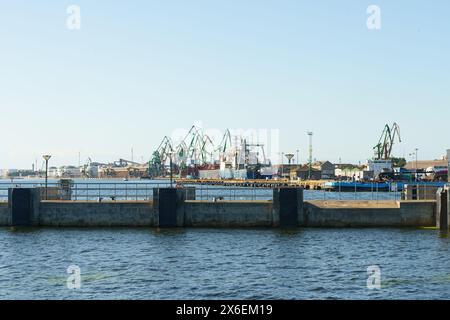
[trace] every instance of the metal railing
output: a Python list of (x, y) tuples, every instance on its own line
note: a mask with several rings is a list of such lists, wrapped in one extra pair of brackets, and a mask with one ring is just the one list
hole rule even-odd
[[(351, 189), (337, 188), (333, 190), (321, 189), (323, 190), (304, 190), (304, 200), (355, 201), (393, 201), (408, 200), (407, 193), (405, 196), (405, 190), (399, 190), (397, 183), (389, 183), (387, 188), (380, 189), (378, 183), (370, 183), (369, 188), (364, 191), (357, 187)], [(196, 187), (196, 200), (272, 200), (273, 196), (273, 188), (264, 186), (263, 187), (249, 186), (242, 187), (228, 186), (200, 185), (202, 184), (190, 185), (186, 184), (185, 186)], [(417, 185), (418, 190), (417, 195), (413, 200), (436, 200), (437, 186), (429, 186), (425, 184)]]
[(191, 188), (195, 188), (195, 199), (205, 201), (223, 201), (221, 200), (230, 201), (268, 201), (273, 199), (273, 189), (269, 187), (231, 187), (217, 186), (197, 185), (195, 186), (188, 186)]
[(76, 201), (145, 201), (152, 200), (153, 196), (153, 188), (167, 187), (170, 185), (157, 183), (142, 183), (124, 182), (122, 183), (74, 183), (71, 189), (71, 200)]
[(402, 200), (437, 200), (437, 193), (439, 189), (443, 187), (443, 185), (429, 185), (421, 183), (413, 183), (405, 186), (402, 196)]
[[(195, 185), (184, 184), (185, 187), (195, 187), (196, 200), (210, 201), (225, 200), (273, 200), (273, 188), (264, 186), (265, 187), (250, 186), (240, 187), (233, 186)], [(402, 192), (395, 189), (391, 189), (387, 191), (377, 189), (374, 184), (373, 189), (367, 192), (362, 192), (357, 190), (351, 191), (346, 191), (338, 190), (334, 191), (324, 190), (304, 190), (304, 200), (320, 200), (365, 201), (369, 200), (378, 201), (384, 201), (389, 200), (396, 201), (402, 199)]]
[[(93, 201), (142, 201), (151, 200), (153, 196), (153, 188), (169, 187), (171, 183), (163, 182), (127, 182), (123, 181), (117, 182), (87, 182), (79, 182), (71, 183), (69, 187), (64, 187), (59, 183), (52, 182), (47, 185), (48, 188), (47, 195), (48, 200)], [(45, 182), (0, 182), (0, 201), (8, 201), (8, 188), (41, 188), (45, 190)], [(43, 194), (42, 199), (45, 200), (45, 195)]]
[[(65, 188), (58, 182), (48, 182), (48, 200), (95, 201), (145, 201), (153, 199), (153, 188), (170, 187), (170, 182), (140, 181), (133, 182), (127, 181), (102, 182), (94, 181), (72, 182), (69, 188)], [(411, 190), (416, 189), (414, 197), (405, 192), (400, 191), (395, 188), (391, 188), (387, 191), (378, 189), (375, 183), (369, 191), (349, 190), (343, 191), (338, 189), (333, 191), (323, 190), (304, 190), (304, 200), (314, 200), (379, 201), (394, 200), (435, 200), (437, 188), (422, 184), (412, 185)], [(212, 201), (229, 200), (233, 201), (254, 200), (268, 201), (273, 199), (273, 187), (267, 187), (245, 186), (246, 187), (232, 186), (194, 185), (187, 185), (183, 187), (195, 188), (195, 200)], [(8, 201), (8, 188), (45, 188), (45, 182), (0, 182), (0, 202)]]

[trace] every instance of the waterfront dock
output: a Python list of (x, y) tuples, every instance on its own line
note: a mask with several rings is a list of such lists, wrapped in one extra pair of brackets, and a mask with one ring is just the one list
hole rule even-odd
[(326, 180), (300, 180), (278, 179), (244, 179), (192, 179), (176, 178), (176, 183), (180, 185), (205, 185), (214, 186), (237, 187), (245, 187), (266, 188), (289, 187), (301, 187), (307, 190), (322, 190), (328, 181)]
[(379, 192), (402, 191), (408, 186), (419, 186), (434, 191), (445, 186), (446, 182), (416, 182), (396, 181), (392, 182), (388, 181), (375, 182), (349, 181), (319, 180), (301, 180), (279, 179), (271, 179), (269, 180), (259, 179), (188, 179), (176, 179), (177, 184), (182, 185), (204, 185), (213, 186), (236, 187), (274, 188), (283, 187), (301, 187), (307, 190), (324, 190), (334, 192)]
[(195, 188), (154, 188), (151, 201), (82, 201), (60, 200), (43, 200), (41, 188), (10, 189), (8, 202), (0, 203), (0, 226), (7, 226), (93, 227), (229, 227), (287, 227), (291, 228), (304, 227), (435, 227), (439, 218), (441, 228), (448, 228), (448, 221), (447, 198), (439, 202), (435, 200), (375, 201), (351, 201), (317, 200), (304, 201), (303, 196), (303, 188), (294, 188), (290, 187), (274, 188), (272, 200), (196, 200)]

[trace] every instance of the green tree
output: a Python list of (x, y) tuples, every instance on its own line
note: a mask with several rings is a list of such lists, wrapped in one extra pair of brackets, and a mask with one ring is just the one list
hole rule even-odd
[(161, 159), (160, 155), (158, 151), (154, 151), (152, 155), (152, 158), (149, 163), (149, 175), (153, 177), (162, 175), (161, 174)]
[(400, 158), (392, 157), (391, 159), (394, 167), (403, 167), (405, 166), (407, 162), (405, 158)]

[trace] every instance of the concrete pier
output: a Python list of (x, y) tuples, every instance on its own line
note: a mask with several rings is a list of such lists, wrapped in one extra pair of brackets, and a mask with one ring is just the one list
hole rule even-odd
[(30, 226), (39, 224), (39, 206), (41, 198), (40, 188), (15, 188), (13, 189), (9, 189), (8, 193), (9, 215), (9, 221), (10, 225), (15, 226)]
[(219, 201), (215, 202), (207, 201), (186, 201), (185, 206), (185, 227), (273, 227), (278, 225), (277, 219), (272, 210), (272, 203), (268, 201)]
[(303, 189), (299, 188), (275, 188), (273, 191), (273, 205), (274, 226), (278, 226), (284, 228), (289, 228), (296, 227), (302, 224), (303, 218)]
[(177, 227), (177, 189), (173, 188), (167, 188), (161, 189), (155, 188), (153, 191), (153, 200), (154, 208), (157, 214), (158, 221), (157, 225), (160, 227), (166, 227), (168, 228), (173, 227)]
[(11, 225), (10, 218), (10, 214), (9, 203), (7, 202), (0, 202), (0, 226), (9, 226)]
[(39, 208), (39, 219), (38, 226), (71, 227), (135, 227), (158, 226), (158, 217), (154, 213), (153, 202), (141, 201), (100, 202), (76, 201), (56, 201), (41, 201)]
[(303, 226), (310, 227), (420, 227), (425, 226), (429, 227), (435, 225), (435, 201), (381, 201), (377, 203), (376, 201), (305, 201), (304, 218)]
[[(302, 188), (275, 188), (273, 201), (207, 201), (195, 200), (195, 193), (182, 188), (176, 189), (160, 189), (155, 192), (153, 201), (64, 201), (56, 200), (44, 201), (38, 199), (39, 192), (34, 193), (34, 202), (30, 222), (34, 226), (77, 227), (110, 227), (114, 226), (129, 227), (431, 227), (436, 226), (437, 200), (393, 201), (304, 201)], [(0, 203), (0, 226), (11, 226), (13, 212), (11, 203)]]
[(448, 231), (450, 228), (450, 201), (449, 192), (448, 188), (442, 188), (438, 190), (436, 195), (437, 199), (436, 206), (436, 227), (442, 231)]

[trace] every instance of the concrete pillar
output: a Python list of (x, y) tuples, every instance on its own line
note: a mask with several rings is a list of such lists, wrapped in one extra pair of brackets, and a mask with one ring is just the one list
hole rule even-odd
[(447, 149), (447, 153), (448, 169), (448, 182), (450, 182), (450, 149)]
[(39, 206), (41, 198), (40, 197), (40, 188), (10, 188), (8, 191), (8, 207), (10, 215), (9, 222), (11, 226), (35, 226), (39, 225)]
[(185, 190), (185, 200), (196, 200), (196, 191), (195, 187), (184, 187), (183, 190)]
[(450, 189), (449, 187), (445, 187), (446, 195), (447, 199), (447, 203), (446, 220), (446, 230), (449, 231), (450, 231)]
[(153, 199), (154, 207), (156, 215), (156, 225), (162, 228), (184, 227), (184, 202), (186, 197), (186, 193), (184, 189), (178, 188), (155, 188), (153, 191)]
[(297, 202), (298, 222), (298, 226), (306, 226), (307, 220), (304, 209), (304, 205), (303, 188), (297, 188)]
[(418, 198), (418, 189), (417, 185), (412, 185), (411, 188), (411, 200), (417, 200)]
[(447, 211), (447, 191), (442, 188), (438, 189), (438, 190), (436, 194), (437, 198), (436, 207), (436, 228), (441, 229), (445, 228), (446, 223)]
[(287, 228), (298, 227), (299, 225), (303, 225), (304, 220), (303, 215), (303, 188), (277, 188), (273, 190), (273, 226), (278, 227)]
[(440, 188), (437, 193), (436, 214), (436, 226), (439, 230), (444, 231), (448, 231), (450, 228), (450, 201), (449, 192), (447, 188)]

